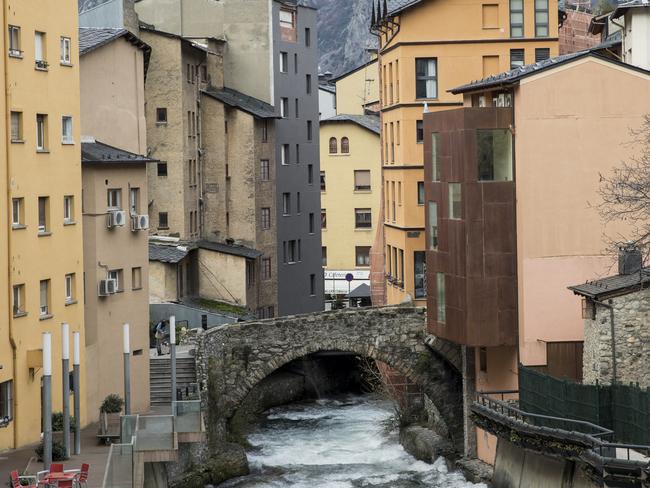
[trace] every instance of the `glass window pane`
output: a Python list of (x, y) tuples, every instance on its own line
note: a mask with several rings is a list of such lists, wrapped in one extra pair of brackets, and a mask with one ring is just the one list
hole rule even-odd
[(448, 193), (449, 201), (449, 219), (461, 219), (461, 187), (460, 183), (449, 183), (449, 189)]
[(439, 133), (432, 133), (431, 147), (432, 163), (432, 181), (440, 181), (440, 169), (438, 152), (439, 150)]
[(510, 3), (510, 5), (511, 11), (518, 10), (523, 10), (523, 0), (511, 0)]
[(511, 14), (511, 24), (520, 25), (523, 23), (523, 13), (519, 12), (514, 12), (512, 13)]
[(428, 204), (428, 211), (429, 233), (429, 250), (436, 250), (438, 246), (438, 224), (437, 205), (435, 202), (429, 201)]
[(535, 0), (535, 9), (538, 10), (548, 10), (548, 0)]
[(514, 37), (523, 37), (523, 28), (521, 27), (512, 27), (511, 30), (511, 36)]
[(437, 273), (436, 277), (437, 293), (437, 321), (440, 323), (445, 323), (446, 319), (445, 298), (445, 275), (442, 273)]
[(479, 181), (512, 181), (513, 177), (512, 150), (512, 135), (508, 129), (479, 129), (477, 132), (477, 145), (478, 177)]

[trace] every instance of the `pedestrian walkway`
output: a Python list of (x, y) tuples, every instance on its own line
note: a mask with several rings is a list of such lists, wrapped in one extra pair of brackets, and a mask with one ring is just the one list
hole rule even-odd
[[(82, 463), (88, 463), (90, 467), (88, 482), (88, 488), (101, 488), (110, 446), (99, 444), (96, 435), (98, 431), (98, 423), (93, 423), (81, 431), (81, 455), (72, 457), (64, 463), (66, 469), (72, 469), (79, 468)], [(44, 468), (42, 462), (37, 461), (37, 457), (34, 451), (37, 445), (0, 453), (0, 487), (9, 486), (9, 478), (11, 471), (18, 470), (20, 474), (34, 474)]]

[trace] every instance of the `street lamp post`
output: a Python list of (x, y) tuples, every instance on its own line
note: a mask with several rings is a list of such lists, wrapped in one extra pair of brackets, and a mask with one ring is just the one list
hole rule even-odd
[(62, 347), (62, 397), (63, 429), (63, 440), (65, 457), (67, 460), (70, 456), (70, 409), (69, 398), (70, 394), (69, 371), (69, 324), (65, 323), (61, 323)]
[(124, 365), (124, 384), (125, 406), (125, 415), (131, 415), (131, 401), (130, 368), (130, 348), (129, 325), (128, 323), (123, 323), (123, 343)]
[(44, 332), (42, 338), (42, 343), (43, 349), (42, 353), (43, 371), (43, 429), (43, 461), (45, 470), (49, 470), (52, 460), (52, 383), (51, 383), (52, 369), (51, 332)]
[(81, 452), (81, 442), (80, 399), (81, 395), (80, 386), (80, 333), (76, 330), (73, 334), (73, 380), (74, 402), (75, 432), (75, 439), (74, 454), (78, 456)]
[(171, 403), (172, 415), (175, 416), (176, 414), (176, 325), (175, 316), (170, 316), (170, 348), (171, 376)]

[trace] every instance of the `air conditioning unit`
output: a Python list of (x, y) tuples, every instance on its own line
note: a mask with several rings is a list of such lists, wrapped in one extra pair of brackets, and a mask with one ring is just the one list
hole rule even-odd
[(107, 218), (107, 227), (110, 228), (124, 226), (126, 221), (126, 211), (109, 211)]
[(98, 287), (98, 296), (108, 296), (117, 292), (117, 281), (114, 279), (107, 279), (105, 280), (100, 280)]
[(132, 231), (145, 230), (149, 228), (149, 215), (131, 215), (132, 227)]

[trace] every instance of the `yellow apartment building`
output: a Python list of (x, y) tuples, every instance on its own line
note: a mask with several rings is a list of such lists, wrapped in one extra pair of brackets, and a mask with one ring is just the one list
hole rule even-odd
[(330, 80), (330, 83), (334, 83), (336, 87), (336, 108), (338, 114), (347, 114), (362, 115), (369, 111), (378, 111), (379, 107), (379, 82), (378, 61), (375, 56), (373, 59), (337, 77)]
[[(322, 251), (326, 295), (344, 295), (362, 284), (369, 285), (370, 261), (370, 250), (373, 243), (377, 225), (381, 191), (381, 177), (379, 131), (379, 117), (375, 115), (356, 115), (343, 114), (320, 121), (320, 161)], [(348, 284), (345, 278), (347, 274), (352, 274), (355, 279)]]
[[(373, 304), (396, 304), (410, 298), (418, 305), (426, 306), (423, 144), (423, 112), (445, 110), (462, 105), (462, 97), (448, 93), (449, 89), (467, 82), (550, 57), (558, 55), (558, 5), (556, 0), (470, 0), (461, 3), (450, 0), (428, 0), (410, 1), (392, 0), (384, 12), (381, 2), (376, 6), (372, 29), (379, 39), (379, 59), (384, 220), (383, 235), (385, 259), (382, 270), (373, 270), (373, 276), (385, 276), (384, 288), (373, 286)], [(386, 292), (381, 296), (374, 293), (376, 288)]]
[[(0, 429), (0, 451), (38, 442), (41, 432), (42, 333), (49, 330), (53, 335), (53, 411), (62, 410), (61, 385), (61, 322), (69, 322), (71, 331), (80, 331), (83, 342), (83, 268), (81, 214), (81, 176), (79, 122), (79, 67), (76, 0), (45, 2), (34, 0), (6, 0), (3, 4), (3, 84), (0, 110), (5, 114), (2, 124), (4, 136), (1, 143), (2, 165), (0, 183), (7, 190), (0, 213), (0, 255), (6, 275), (0, 282), (0, 310), (4, 318), (0, 323), (0, 417), (9, 419), (8, 425)], [(81, 423), (85, 425), (85, 405), (82, 401)], [(82, 389), (85, 376), (82, 365)]]

